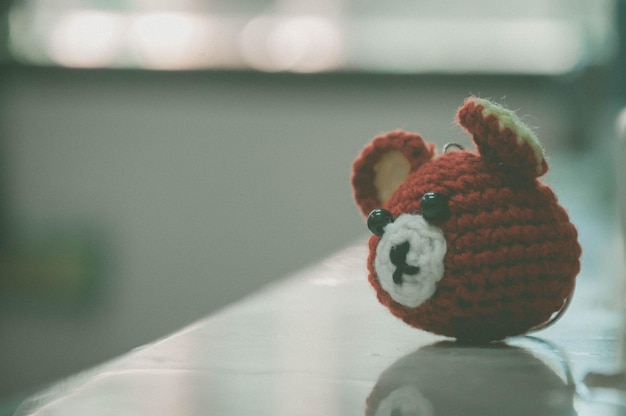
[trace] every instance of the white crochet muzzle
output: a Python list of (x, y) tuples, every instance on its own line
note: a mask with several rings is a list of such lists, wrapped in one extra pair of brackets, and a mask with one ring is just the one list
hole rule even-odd
[(383, 289), (398, 303), (408, 307), (417, 307), (431, 297), (436, 292), (436, 285), (444, 275), (444, 259), (447, 247), (445, 238), (442, 231), (437, 227), (430, 224), (420, 215), (402, 214), (384, 228), (384, 232), (377, 247), (374, 267), (379, 281)]

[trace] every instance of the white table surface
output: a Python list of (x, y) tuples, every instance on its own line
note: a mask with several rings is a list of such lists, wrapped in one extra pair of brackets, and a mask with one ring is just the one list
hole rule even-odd
[(16, 416), (89, 415), (343, 415), (383, 414), (391, 416), (457, 414), (506, 415), (609, 415), (626, 414), (622, 395), (615, 389), (589, 389), (583, 381), (589, 372), (611, 373), (620, 369), (621, 315), (585, 302), (585, 293), (577, 293), (569, 311), (554, 326), (527, 337), (508, 339), (506, 343), (479, 347), (459, 346), (443, 338), (408, 327), (379, 305), (366, 279), (364, 243), (357, 243), (322, 262), (169, 336), (98, 367), (57, 383), (26, 401), (16, 412)]

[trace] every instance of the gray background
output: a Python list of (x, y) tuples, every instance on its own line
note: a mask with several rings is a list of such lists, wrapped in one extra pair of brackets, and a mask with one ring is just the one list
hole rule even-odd
[[(80, 259), (79, 279), (92, 286), (69, 299), (51, 295), (41, 283), (23, 291), (3, 283), (0, 304), (0, 398), (20, 397), (54, 380), (109, 359), (163, 336), (366, 237), (367, 229), (351, 198), (350, 165), (361, 149), (375, 135), (397, 127), (418, 132), (440, 147), (450, 140), (470, 145), (470, 140), (453, 122), (455, 111), (470, 93), (493, 99), (517, 111), (534, 128), (546, 148), (552, 170), (546, 178), (569, 209), (581, 233), (585, 250), (583, 262), (587, 288), (615, 287), (623, 257), (614, 201), (614, 161), (622, 168), (623, 149), (616, 145), (614, 119), (623, 101), (623, 57), (609, 66), (581, 68), (573, 73), (550, 77), (515, 75), (401, 75), (352, 72), (314, 75), (266, 74), (245, 71), (153, 72), (134, 70), (78, 70), (5, 64), (0, 69), (0, 270), (9, 281), (25, 271), (14, 264), (31, 265), (61, 250), (69, 259)], [(599, 300), (613, 305), (620, 291), (612, 290), (612, 297)]]

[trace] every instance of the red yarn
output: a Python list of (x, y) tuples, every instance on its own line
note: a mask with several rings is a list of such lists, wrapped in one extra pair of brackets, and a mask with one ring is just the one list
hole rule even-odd
[[(434, 157), (434, 144), (424, 142), (418, 135), (396, 131), (375, 138), (354, 163), (353, 185), (357, 202), (364, 214), (375, 208), (386, 208), (395, 218), (402, 214), (420, 214), (420, 199), (426, 192), (435, 192), (448, 196), (450, 217), (438, 226), (445, 236), (447, 248), (444, 260), (444, 273), (433, 296), (421, 305), (413, 308), (400, 305), (381, 286), (375, 267), (376, 252), (380, 237), (373, 235), (369, 243), (370, 254), (368, 258), (369, 280), (376, 291), (378, 299), (396, 316), (408, 324), (432, 332), (464, 340), (489, 341), (524, 333), (545, 322), (564, 306), (565, 300), (572, 295), (581, 253), (576, 230), (551, 189), (535, 179), (549, 169), (544, 157), (538, 160), (536, 147), (517, 137), (511, 128), (500, 129), (498, 119), (493, 115), (484, 116), (484, 106), (470, 98), (458, 112), (459, 121), (472, 133), (479, 154), (463, 150)], [(411, 174), (383, 206), (376, 198), (373, 166), (388, 149), (401, 150), (411, 163)]]
[(396, 130), (377, 137), (364, 149), (354, 163), (352, 180), (353, 186), (355, 192), (354, 196), (363, 214), (368, 215), (373, 209), (378, 208), (380, 204), (377, 198), (377, 191), (374, 186), (374, 182), (375, 172), (374, 168), (381, 158), (387, 151), (394, 150), (400, 151), (410, 161), (410, 170), (414, 171), (424, 163), (429, 160), (434, 156), (435, 148), (434, 144), (424, 142), (421, 136), (413, 133), (408, 133), (400, 130)]

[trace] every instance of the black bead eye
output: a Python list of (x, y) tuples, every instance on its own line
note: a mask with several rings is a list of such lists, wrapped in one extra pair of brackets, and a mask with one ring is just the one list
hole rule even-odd
[(384, 232), (384, 227), (389, 224), (393, 222), (393, 218), (392, 214), (388, 211), (384, 209), (375, 209), (369, 214), (367, 222), (368, 227), (370, 231), (374, 234), (378, 236), (382, 236)]
[(420, 206), (423, 218), (429, 222), (437, 222), (444, 221), (449, 215), (448, 198), (442, 194), (434, 192), (427, 192), (421, 199)]

